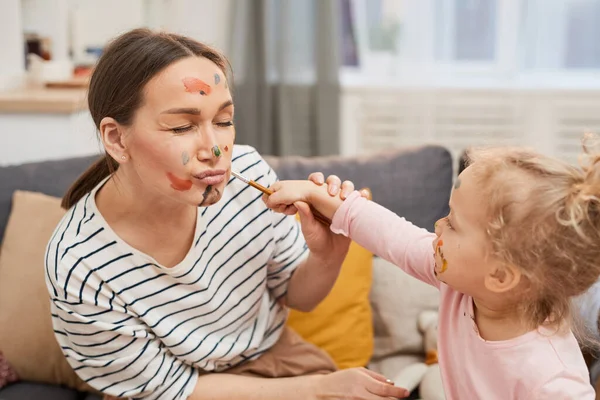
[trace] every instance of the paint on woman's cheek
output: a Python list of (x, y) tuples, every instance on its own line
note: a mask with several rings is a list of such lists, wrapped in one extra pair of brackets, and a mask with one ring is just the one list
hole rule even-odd
[(440, 258), (442, 262), (442, 266), (440, 272), (441, 273), (445, 272), (447, 270), (448, 264), (446, 259), (444, 258), (443, 253), (442, 246), (443, 248), (443, 241), (444, 240), (440, 239), (437, 244), (436, 247), (436, 253)]
[(190, 158), (187, 152), (184, 151), (181, 156), (182, 158), (182, 163), (184, 166), (188, 163)]
[(201, 80), (197, 78), (189, 77), (185, 77), (182, 81), (184, 85), (187, 92), (196, 93), (196, 92), (202, 95), (210, 95), (212, 89), (208, 84)]
[(185, 191), (190, 190), (193, 184), (192, 181), (178, 178), (173, 174), (169, 172), (168, 171), (167, 176), (167, 177), (171, 183), (171, 187), (176, 190), (179, 191)]
[(216, 145), (212, 147), (211, 150), (214, 157), (218, 158), (222, 156), (222, 152), (220, 146)]

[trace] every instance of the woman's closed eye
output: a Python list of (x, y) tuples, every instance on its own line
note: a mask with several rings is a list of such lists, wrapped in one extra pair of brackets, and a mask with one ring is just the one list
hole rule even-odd
[[(189, 132), (196, 128), (196, 125), (187, 125), (185, 126), (177, 127), (169, 129), (174, 133), (177, 134), (183, 134), (187, 132)], [(222, 122), (216, 122), (215, 125), (222, 128), (226, 128), (232, 126), (233, 126), (233, 121), (226, 121)]]
[(176, 134), (182, 134), (191, 131), (194, 127), (194, 125), (188, 125), (186, 126), (179, 127), (173, 128), (170, 130)]

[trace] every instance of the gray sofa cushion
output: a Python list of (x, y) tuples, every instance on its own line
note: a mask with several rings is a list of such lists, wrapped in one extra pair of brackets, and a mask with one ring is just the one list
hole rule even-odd
[(18, 189), (39, 192), (54, 196), (61, 197), (82, 172), (98, 157), (93, 155), (92, 157), (74, 158), (56, 161), (23, 164), (14, 166), (0, 167), (0, 241), (2, 239), (10, 211), (13, 192)]
[(0, 391), (0, 400), (78, 400), (81, 395), (77, 392), (72, 390), (49, 385), (31, 383), (27, 382), (20, 382), (9, 385)]

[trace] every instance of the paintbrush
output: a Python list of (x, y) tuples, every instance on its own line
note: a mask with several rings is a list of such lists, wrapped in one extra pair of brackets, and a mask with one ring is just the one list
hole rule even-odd
[[(272, 190), (263, 186), (252, 180), (246, 178), (240, 174), (232, 170), (231, 173), (234, 177), (268, 195), (274, 194)], [(331, 225), (331, 220), (324, 216), (319, 212), (311, 206), (310, 207), (311, 211), (315, 219), (327, 226)]]

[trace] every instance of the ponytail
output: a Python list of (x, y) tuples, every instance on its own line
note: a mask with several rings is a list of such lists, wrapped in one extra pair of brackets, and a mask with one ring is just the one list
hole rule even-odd
[(72, 184), (62, 199), (61, 206), (65, 209), (70, 209), (75, 204), (84, 196), (97, 186), (101, 181), (113, 173), (118, 167), (118, 163), (110, 156), (107, 154), (103, 157), (102, 157), (96, 161)]

